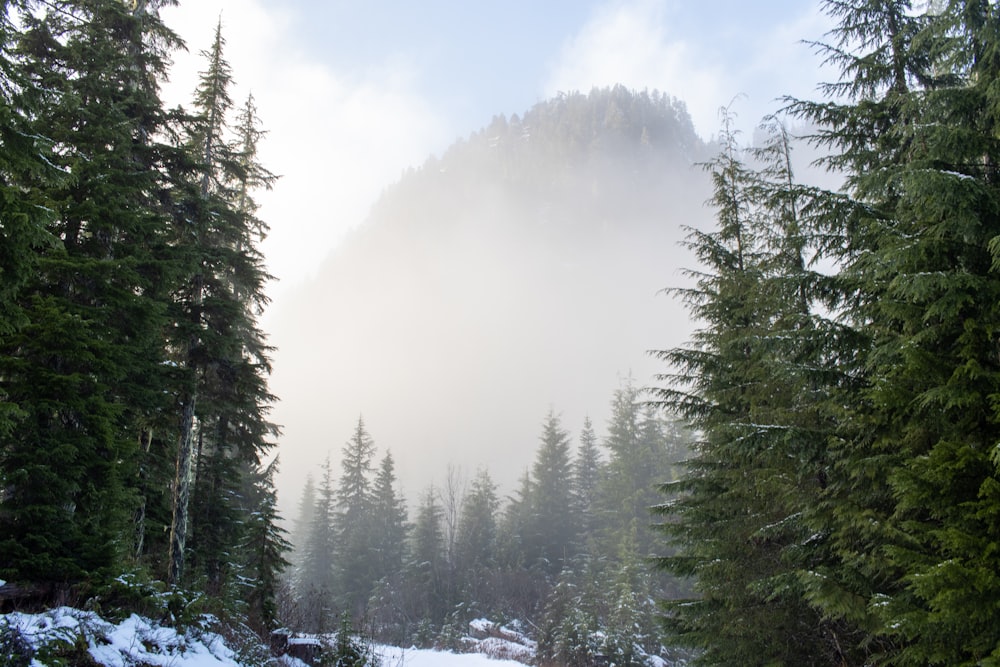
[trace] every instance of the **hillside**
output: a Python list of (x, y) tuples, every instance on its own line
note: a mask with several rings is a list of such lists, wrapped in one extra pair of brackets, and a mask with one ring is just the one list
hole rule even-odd
[(616, 89), (569, 94), (537, 104), (521, 117), (499, 118), (388, 187), (363, 225), (330, 257), (316, 279), (293, 296), (274, 317), (274, 339), (280, 341), (272, 387), (283, 400), (275, 419), (285, 427), (282, 451), (286, 508), (296, 499), (287, 495), (330, 452), (335, 460), (360, 413), (380, 449), (392, 449), (408, 496), (442, 477), (449, 463), (469, 473), (486, 466), (507, 489), (532, 458), (542, 417), (551, 406), (574, 432), (586, 414), (603, 425), (610, 395), (626, 375), (645, 385), (658, 370), (645, 351), (682, 342), (688, 326), (679, 304), (657, 292), (680, 283), (679, 267), (692, 265), (678, 245), (684, 226), (706, 220), (707, 177), (693, 165), (708, 155), (682, 105), (667, 96)]

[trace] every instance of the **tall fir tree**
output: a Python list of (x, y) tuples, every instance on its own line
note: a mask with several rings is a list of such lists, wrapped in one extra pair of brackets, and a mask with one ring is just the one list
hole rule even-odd
[(359, 416), (357, 424), (351, 437), (341, 450), (341, 475), (337, 489), (334, 520), (336, 539), (336, 589), (341, 610), (360, 622), (376, 581), (376, 564), (370, 555), (374, 536), (373, 511), (374, 498), (373, 483), (375, 443), (365, 428), (363, 418)]
[(807, 599), (799, 579), (801, 571), (828, 563), (821, 531), (814, 534), (809, 521), (825, 488), (830, 463), (822, 443), (836, 432), (832, 424), (823, 420), (831, 373), (822, 366), (837, 361), (818, 334), (811, 311), (817, 298), (816, 277), (805, 271), (803, 232), (798, 225), (797, 202), (802, 193), (790, 185), (787, 136), (782, 133), (758, 157), (765, 158), (762, 172), (749, 167), (727, 113), (720, 154), (706, 166), (713, 176), (718, 227), (710, 232), (691, 230), (688, 244), (705, 267), (692, 273), (696, 285), (680, 292), (700, 325), (690, 347), (657, 353), (677, 370), (660, 378), (671, 385), (655, 392), (662, 406), (686, 419), (699, 436), (683, 478), (664, 487), (676, 495), (661, 511), (670, 517), (665, 527), (677, 552), (661, 561), (674, 575), (694, 577), (699, 598), (668, 603), (667, 627), (683, 642), (703, 651), (699, 660), (705, 664), (844, 664), (857, 658), (849, 641), (855, 638), (835, 621), (825, 618)]
[[(408, 586), (412, 592), (412, 612), (419, 624), (435, 628), (441, 625), (448, 611), (442, 586), (445, 572), (444, 550), (444, 535), (442, 523), (442, 512), (434, 488), (429, 488), (425, 493), (417, 511), (411, 536), (410, 557), (407, 566), (407, 576)], [(418, 638), (427, 641), (432, 637)]]
[(985, 664), (1000, 657), (994, 599), (1000, 590), (994, 553), (998, 480), (993, 449), (998, 438), (996, 332), (997, 253), (996, 154), (997, 9), (989, 2), (937, 2), (918, 12), (905, 2), (885, 2), (876, 7), (826, 2), (826, 9), (838, 22), (831, 44), (822, 48), (843, 72), (836, 88), (845, 94), (837, 103), (795, 102), (792, 108), (821, 127), (817, 137), (833, 150), (831, 162), (845, 170), (857, 212), (843, 228), (842, 278), (854, 291), (843, 315), (869, 342), (863, 349), (865, 386), (849, 406), (860, 434), (837, 446), (838, 473), (831, 498), (832, 540), (843, 566), (811, 592), (827, 614), (852, 615), (867, 621), (877, 660), (889, 664)]
[(523, 535), (524, 547), (529, 567), (537, 565), (550, 575), (555, 575), (574, 554), (576, 540), (578, 535), (578, 518), (572, 512), (574, 505), (572, 501), (572, 467), (569, 435), (562, 427), (558, 417), (551, 409), (543, 422), (541, 440), (531, 472), (531, 483), (527, 519)]
[(333, 524), (335, 511), (336, 493), (331, 461), (329, 455), (323, 464), (321, 477), (316, 490), (315, 508), (311, 516), (311, 522), (302, 557), (302, 562), (296, 583), (296, 593), (303, 610), (304, 619), (303, 630), (309, 632), (322, 632), (332, 630), (336, 615), (331, 605), (335, 589), (334, 573), (337, 542)]
[(51, 159), (62, 172), (61, 178), (37, 185), (28, 201), (52, 211), (46, 231), (54, 241), (39, 254), (30, 282), (21, 286), (19, 313), (24, 326), (3, 339), (3, 375), (7, 398), (25, 417), (0, 449), (6, 486), (0, 551), (6, 579), (69, 583), (120, 567), (131, 551), (130, 523), (142, 423), (163, 408), (162, 332), (165, 327), (163, 285), (170, 282), (165, 250), (166, 220), (161, 204), (165, 158), (173, 149), (157, 142), (166, 129), (156, 86), (165, 77), (167, 50), (178, 43), (158, 18), (159, 2), (144, 3), (140, 11), (130, 12), (117, 2), (52, 2), (39, 11), (22, 14), (18, 57), (23, 66), (22, 90), (45, 90), (28, 120), (31, 136), (48, 137), (60, 149)]
[(581, 533), (589, 536), (597, 527), (598, 499), (603, 473), (603, 463), (598, 445), (598, 439), (589, 416), (585, 420), (579, 436), (579, 444), (573, 464), (572, 477), (572, 485), (575, 511), (579, 514)]
[(388, 450), (381, 460), (373, 486), (371, 550), (374, 561), (373, 584), (392, 579), (397, 581), (404, 564), (405, 552), (408, 527), (408, 517), (405, 501), (397, 487), (394, 458)]
[(291, 549), (291, 544), (287, 539), (287, 533), (281, 525), (281, 518), (277, 509), (277, 493), (274, 480), (278, 467), (278, 458), (268, 464), (244, 472), (243, 479), (247, 487), (243, 495), (245, 502), (243, 509), (246, 522), (243, 543), (239, 545), (242, 556), (241, 584), (244, 588), (241, 598), (246, 600), (248, 621), (251, 627), (261, 636), (268, 636), (278, 625), (277, 599), (281, 573), (291, 563), (284, 557)]
[(474, 613), (488, 613), (493, 608), (495, 588), (495, 574), (497, 563), (497, 516), (500, 504), (496, 485), (486, 469), (480, 469), (473, 478), (469, 489), (462, 500), (460, 518), (456, 532), (454, 568), (457, 574), (457, 585), (461, 600), (468, 602)]
[(187, 270), (175, 295), (175, 348), (182, 381), (178, 388), (180, 417), (168, 577), (179, 580), (188, 551), (199, 575), (206, 578), (211, 589), (224, 586), (228, 578), (226, 553), (240, 540), (239, 500), (243, 471), (254, 468), (272, 445), (278, 430), (267, 418), (273, 398), (267, 388), (271, 350), (256, 322), (267, 300), (263, 289), (269, 278), (257, 246), (267, 227), (257, 216), (253, 191), (270, 185), (273, 178), (257, 161), (257, 142), (261, 135), (251, 100), (241, 112), (234, 139), (228, 139), (231, 74), (225, 55), (221, 21), (211, 48), (203, 53), (207, 63), (197, 88), (188, 133), (189, 162), (194, 169), (180, 196), (181, 209), (175, 246)]

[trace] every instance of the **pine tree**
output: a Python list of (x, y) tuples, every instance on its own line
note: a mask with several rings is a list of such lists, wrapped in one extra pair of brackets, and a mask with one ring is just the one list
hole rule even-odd
[(309, 536), (317, 501), (315, 480), (310, 472), (306, 478), (299, 501), (297, 512), (290, 534), (290, 541), (294, 547), (290, 557), (291, 565), (291, 576), (293, 581), (298, 583), (304, 558), (305, 549)]
[(407, 567), (407, 575), (408, 587), (412, 590), (413, 606), (413, 613), (419, 624), (424, 624), (435, 628), (440, 626), (448, 611), (442, 589), (444, 570), (444, 537), (442, 525), (442, 511), (437, 501), (436, 494), (433, 488), (428, 488), (418, 509), (411, 536), (410, 560)]
[(657, 354), (676, 368), (676, 373), (661, 378), (674, 384), (656, 392), (663, 406), (686, 419), (700, 436), (683, 478), (664, 487), (676, 495), (661, 511), (670, 517), (665, 529), (674, 539), (675, 554), (661, 561), (676, 576), (695, 576), (699, 599), (669, 603), (667, 625), (684, 642), (704, 650), (701, 660), (707, 664), (739, 663), (840, 664), (855, 658), (850, 636), (839, 623), (823, 617), (808, 600), (799, 579), (805, 568), (819, 568), (831, 562), (820, 531), (813, 534), (809, 519), (819, 524), (817, 506), (831, 466), (822, 443), (836, 433), (829, 416), (832, 372), (823, 367), (838, 360), (817, 330), (823, 322), (810, 311), (817, 300), (816, 277), (804, 270), (804, 243), (796, 204), (802, 192), (789, 186), (788, 145), (779, 131), (776, 142), (756, 157), (765, 158), (763, 172), (749, 168), (726, 115), (721, 153), (708, 166), (714, 178), (718, 228), (712, 232), (691, 231), (689, 244), (706, 268), (694, 273), (696, 286), (680, 292), (701, 324), (692, 346)]
[(291, 549), (277, 509), (277, 493), (274, 483), (274, 477), (278, 468), (278, 459), (276, 458), (265, 467), (246, 472), (243, 478), (249, 482), (249, 487), (244, 494), (247, 502), (243, 512), (247, 519), (244, 541), (241, 546), (244, 562), (241, 583), (246, 589), (241, 597), (247, 601), (248, 623), (262, 636), (267, 636), (278, 625), (276, 601), (281, 573), (290, 564), (284, 557)]
[(603, 464), (598, 446), (598, 440), (589, 417), (586, 417), (579, 438), (579, 445), (573, 467), (573, 487), (574, 507), (580, 518), (582, 535), (590, 535), (597, 527), (598, 498), (603, 472)]
[(615, 558), (625, 533), (639, 525), (639, 533), (634, 542), (642, 558), (651, 555), (654, 541), (651, 508), (662, 500), (657, 489), (666, 479), (669, 468), (666, 451), (666, 439), (662, 425), (655, 412), (640, 401), (640, 389), (629, 379), (613, 394), (607, 435), (603, 443), (608, 452), (608, 460), (604, 467), (598, 494), (599, 520), (597, 524), (601, 551), (610, 558)]
[(334, 522), (336, 534), (336, 588), (341, 606), (356, 619), (360, 620), (378, 577), (371, 553), (374, 536), (373, 509), (374, 498), (372, 477), (375, 448), (374, 442), (364, 427), (363, 418), (359, 417), (353, 435), (341, 450), (341, 475), (337, 489)]
[[(24, 322), (18, 297), (20, 290), (29, 280), (34, 271), (37, 257), (44, 244), (53, 241), (46, 230), (51, 216), (38, 202), (32, 202), (28, 194), (60, 179), (59, 172), (51, 166), (51, 143), (32, 132), (29, 126), (31, 116), (41, 104), (42, 91), (36, 88), (24, 70), (24, 64), (15, 52), (18, 32), (11, 19), (24, 10), (24, 2), (6, 2), (0, 17), (0, 136), (4, 150), (0, 152), (0, 219), (5, 220), (0, 235), (0, 273), (3, 277), (0, 293), (0, 336), (12, 333)], [(9, 431), (9, 406), (0, 402), (0, 435)]]
[(408, 525), (405, 502), (398, 490), (393, 457), (388, 450), (381, 460), (373, 488), (372, 525), (372, 550), (375, 562), (373, 577), (373, 583), (393, 579), (397, 581), (403, 568)]
[(480, 469), (474, 477), (469, 490), (462, 500), (461, 518), (457, 529), (456, 546), (456, 554), (459, 570), (471, 574), (478, 569), (491, 564), (495, 558), (497, 519), (497, 513), (499, 509), (499, 499), (497, 495), (497, 487), (487, 469)]
[[(166, 126), (156, 88), (165, 73), (166, 51), (177, 41), (158, 19), (155, 2), (136, 13), (127, 12), (119, 3), (51, 2), (41, 11), (22, 14), (19, 53), (22, 91), (43, 91), (25, 124), (4, 129), (47, 138), (61, 149), (51, 159), (63, 172), (62, 178), (37, 183), (25, 203), (45, 206), (52, 212), (46, 231), (54, 241), (39, 253), (29, 283), (14, 275), (10, 285), (20, 289), (18, 316), (23, 326), (2, 339), (4, 391), (25, 418), (0, 449), (6, 493), (0, 552), (6, 578), (69, 583), (120, 567), (131, 550), (130, 522), (142, 424), (163, 408), (162, 332), (165, 327), (163, 278), (169, 275), (164, 248), (166, 226), (161, 204), (163, 158), (172, 148), (154, 142)], [(15, 211), (11, 223), (25, 221)]]
[(566, 562), (575, 555), (574, 546), (578, 533), (578, 518), (572, 514), (572, 471), (569, 435), (562, 427), (559, 419), (551, 409), (544, 420), (540, 446), (537, 451), (532, 469), (527, 521), (524, 530), (524, 541), (528, 567), (538, 565), (550, 575), (556, 575)]
[[(833, 480), (830, 512), (833, 542), (843, 566), (812, 592), (827, 614), (853, 615), (867, 620), (879, 661), (895, 664), (983, 664), (1000, 654), (994, 600), (1000, 590), (992, 544), (996, 542), (997, 475), (993, 448), (999, 435), (994, 401), (999, 376), (995, 355), (997, 223), (995, 201), (997, 41), (998, 12), (990, 2), (950, 2), (916, 13), (904, 2), (868, 7), (827, 3), (827, 11), (839, 20), (834, 44), (824, 49), (841, 68), (845, 100), (838, 104), (798, 102), (792, 108), (821, 126), (819, 137), (836, 152), (831, 162), (845, 169), (858, 212), (843, 230), (842, 278), (855, 289), (843, 316), (870, 341), (863, 349), (866, 385), (849, 406), (859, 434), (837, 447), (839, 476)], [(852, 608), (841, 603), (848, 596), (857, 601)]]
[(303, 631), (312, 632), (331, 631), (333, 619), (330, 599), (335, 591), (334, 575), (335, 567), (334, 557), (337, 545), (334, 523), (336, 495), (331, 463), (329, 455), (324, 463), (320, 480), (316, 493), (316, 503), (302, 556), (302, 562), (297, 582), (296, 593), (306, 621)]
[[(274, 178), (256, 162), (256, 148), (260, 133), (251, 100), (241, 112), (234, 142), (227, 139), (231, 73), (223, 54), (225, 43), (219, 23), (211, 49), (203, 53), (207, 63), (194, 97), (195, 112), (188, 129), (188, 158), (193, 169), (190, 179), (179, 187), (181, 210), (175, 247), (185, 263), (186, 274), (175, 294), (175, 339), (172, 344), (183, 379), (179, 387), (180, 419), (168, 576), (175, 581), (182, 575), (186, 549), (212, 589), (223, 587), (227, 578), (227, 553), (240, 541), (239, 495), (242, 471), (257, 465), (279, 430), (266, 419), (273, 399), (266, 386), (271, 350), (255, 321), (267, 302), (263, 289), (269, 278), (256, 245), (266, 231), (266, 225), (257, 218), (253, 190), (270, 185)], [(190, 534), (195, 539), (191, 547), (186, 546)], [(193, 507), (193, 523), (187, 518)]]
[(466, 602), (480, 613), (488, 613), (495, 597), (495, 572), (497, 565), (497, 515), (500, 503), (497, 493), (497, 487), (486, 469), (480, 469), (473, 479), (469, 489), (462, 500), (460, 518), (456, 533), (455, 550), (455, 568), (460, 599)]

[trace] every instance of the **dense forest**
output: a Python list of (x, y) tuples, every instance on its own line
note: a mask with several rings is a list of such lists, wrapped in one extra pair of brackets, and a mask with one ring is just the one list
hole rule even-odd
[(319, 478), (304, 485), (292, 538), (296, 545), (281, 615), (294, 629), (316, 633), (338, 628), (344, 614), (379, 641), (400, 645), (434, 646), (459, 650), (470, 621), (481, 618), (518, 625), (538, 641), (539, 664), (589, 665), (600, 655), (618, 664), (641, 664), (662, 651), (655, 600), (665, 595), (676, 599), (688, 586), (649, 568), (650, 558), (662, 549), (648, 509), (659, 501), (658, 485), (678, 477), (678, 463), (685, 457), (687, 436), (641, 400), (641, 391), (630, 382), (613, 392), (607, 433), (601, 438), (589, 419), (580, 426), (576, 445), (558, 415), (550, 411), (541, 421), (535, 457), (512, 496), (504, 501), (488, 469), (479, 469), (469, 480), (456, 468), (449, 468), (442, 484), (424, 490), (411, 518), (397, 486), (392, 453), (387, 450), (380, 456), (362, 417), (342, 449), (338, 472), (327, 457)]
[(148, 581), (203, 592), (262, 632), (275, 624), (274, 598), (287, 547), (276, 509), (274, 446), (279, 429), (267, 419), (273, 399), (267, 387), (271, 350), (256, 321), (267, 301), (263, 289), (269, 277), (256, 246), (268, 228), (258, 216), (254, 195), (275, 180), (256, 158), (263, 132), (251, 97), (237, 104), (230, 97), (231, 75), (220, 29), (204, 53), (203, 71), (188, 108), (166, 109), (158, 96), (169, 55), (181, 42), (158, 18), (159, 1), (4, 2), (0, 19), (0, 274), (0, 500), (0, 572), (4, 604), (77, 602), (123, 595), (123, 571)]
[[(269, 420), (271, 349), (259, 324), (269, 277), (257, 245), (267, 230), (253, 197), (276, 182), (256, 153), (265, 135), (251, 99), (234, 104), (221, 27), (204, 53), (204, 67), (188, 108), (165, 108), (158, 95), (169, 55), (181, 42), (158, 18), (165, 0), (6, 0), (0, 20), (0, 596), (4, 609), (68, 604), (189, 618), (205, 612), (263, 636), (280, 624), (306, 633), (360, 628), (382, 640), (459, 649), (468, 620), (483, 616), (518, 625), (537, 642), (536, 663), (544, 665), (647, 665), (668, 660), (710, 665), (1000, 665), (1000, 353), (1000, 202), (996, 164), (1000, 161), (1000, 8), (988, 1), (825, 0), (822, 5), (837, 26), (817, 48), (842, 72), (820, 101), (787, 99), (781, 115), (765, 119), (751, 146), (743, 143), (727, 110), (713, 158), (688, 129), (680, 103), (660, 95), (615, 89), (560, 96), (515, 119), (499, 118), (440, 160), (482, 161), (504, 183), (518, 183), (523, 223), (566, 253), (565, 280), (587, 274), (552, 230), (582, 237), (606, 232), (662, 170), (681, 180), (679, 164), (703, 160), (716, 222), (689, 228), (690, 272), (674, 292), (696, 324), (690, 342), (653, 352), (663, 371), (651, 389), (626, 381), (610, 394), (608, 421), (565, 424), (559, 411), (539, 405), (533, 458), (507, 498), (486, 466), (469, 476), (451, 467), (407, 509), (392, 446), (380, 449), (362, 416), (304, 487), (287, 533), (277, 512), (275, 450), (281, 429)], [(845, 186), (833, 192), (797, 179), (792, 121)], [(463, 200), (436, 197), (443, 166), (434, 158), (399, 183), (437, 207)], [(388, 197), (377, 204), (362, 239), (399, 234)], [(659, 141), (671, 145), (680, 162), (628, 156)], [(577, 209), (551, 206), (563, 186)], [(626, 182), (627, 194), (616, 207), (606, 191)], [(0, 624), (0, 647), (6, 652), (17, 637)]]

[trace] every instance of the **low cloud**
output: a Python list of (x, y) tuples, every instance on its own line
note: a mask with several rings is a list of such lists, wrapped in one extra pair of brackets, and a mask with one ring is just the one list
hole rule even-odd
[(260, 149), (263, 165), (282, 177), (272, 192), (259, 194), (263, 217), (271, 226), (271, 234), (262, 246), (270, 271), (282, 281), (273, 291), (293, 286), (310, 277), (346, 232), (363, 221), (370, 206), (386, 184), (396, 180), (404, 168), (421, 163), (431, 151), (443, 142), (447, 132), (431, 104), (415, 91), (415, 74), (399, 63), (387, 62), (380, 68), (363, 72), (339, 71), (306, 51), (297, 42), (295, 25), (304, 18), (254, 0), (242, 0), (238, 7), (224, 0), (205, 0), (163, 10), (163, 19), (187, 41), (189, 52), (178, 54), (164, 96), (170, 104), (188, 104), (205, 61), (199, 52), (210, 48), (216, 24), (221, 17), (226, 45), (225, 55), (232, 67), (235, 85), (231, 95), (238, 107), (252, 91), (264, 127), (268, 132)]

